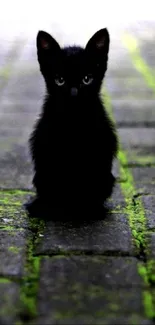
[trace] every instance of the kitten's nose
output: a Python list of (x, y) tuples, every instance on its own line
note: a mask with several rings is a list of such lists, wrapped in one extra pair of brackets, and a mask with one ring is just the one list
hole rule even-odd
[(71, 90), (71, 96), (77, 96), (78, 92), (78, 89), (76, 87), (72, 87)]

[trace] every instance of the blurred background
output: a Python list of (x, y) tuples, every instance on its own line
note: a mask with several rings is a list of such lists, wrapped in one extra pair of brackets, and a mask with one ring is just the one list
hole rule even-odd
[[(28, 138), (40, 109), (44, 92), (44, 83), (40, 73), (36, 55), (36, 37), (38, 30), (42, 29), (52, 34), (61, 45), (74, 44), (85, 45), (94, 32), (103, 27), (107, 27), (110, 33), (111, 41), (109, 60), (109, 67), (106, 80), (106, 87), (112, 99), (113, 110), (120, 135), (124, 134), (122, 130), (126, 129), (126, 136), (121, 137), (129, 144), (135, 140), (135, 149), (138, 144), (139, 138), (131, 137), (132, 131), (128, 128), (136, 122), (137, 126), (142, 127), (146, 124), (154, 128), (155, 118), (155, 73), (155, 2), (150, 0), (144, 1), (98, 0), (92, 1), (88, 0), (78, 1), (65, 0), (23, 1), (13, 0), (15, 1), (4, 0), (1, 4), (0, 35), (0, 182), (0, 186), (4, 188), (31, 188), (31, 176), (32, 168), (28, 150)], [(140, 102), (148, 106), (147, 111)], [(139, 115), (139, 107), (143, 107)]]
[(127, 1), (119, 0), (115, 1), (111, 0), (103, 1), (105, 0), (98, 0), (94, 1), (84, 0), (73, 1), (69, 0), (49, 0), (39, 1), (35, 0), (31, 1), (29, 0), (25, 1), (15, 0), (14, 1), (6, 0), (1, 3), (0, 37), (11, 41), (15, 36), (28, 37), (34, 39), (39, 28), (40, 29), (45, 29), (58, 36), (60, 42), (76, 41), (85, 42), (88, 37), (90, 36), (93, 31), (108, 25), (111, 32), (116, 30), (116, 28), (120, 28), (136, 22), (144, 21), (150, 21), (155, 19), (155, 5), (153, 0), (143, 1), (138, 0), (134, 1)]

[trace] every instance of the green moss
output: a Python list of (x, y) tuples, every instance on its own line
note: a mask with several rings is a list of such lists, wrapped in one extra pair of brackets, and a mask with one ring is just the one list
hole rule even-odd
[(111, 214), (109, 215), (113, 214), (123, 213), (123, 210), (121, 209), (117, 209), (116, 207), (116, 210), (110, 210), (109, 214)]
[[(53, 261), (61, 259), (59, 260), (63, 259), (61, 258), (66, 259), (66, 255), (64, 254), (61, 255), (61, 254), (57, 255), (52, 256), (52, 259)], [(46, 256), (46, 259), (51, 258), (50, 256)]]
[(141, 277), (146, 285), (149, 286), (149, 282), (148, 273), (146, 265), (142, 264), (143, 263), (138, 263), (138, 272)]
[(8, 226), (0, 225), (0, 230), (13, 231), (15, 231), (15, 228), (11, 226)]
[(88, 293), (88, 296), (92, 298), (92, 299), (94, 298), (101, 297), (105, 295), (105, 291), (103, 286), (91, 285), (88, 287), (87, 295)]
[(140, 316), (138, 315), (132, 314), (132, 315), (129, 320), (129, 324), (132, 325), (137, 325), (141, 324), (142, 321)]
[(155, 260), (150, 260), (148, 261), (147, 262), (147, 270), (149, 279), (152, 284), (155, 284)]
[(146, 167), (155, 166), (155, 157), (150, 155), (144, 156), (142, 156), (134, 154), (128, 153), (130, 154), (127, 154), (128, 159), (129, 157), (130, 163), (129, 165), (128, 161), (126, 162), (121, 161), (121, 164), (126, 167), (127, 166), (131, 165), (134, 166), (139, 166)]
[[(1, 198), (0, 200), (0, 204), (7, 206), (11, 205), (10, 204), (10, 203), (14, 205), (15, 206), (21, 206), (22, 204), (20, 201), (16, 200), (14, 201), (16, 202), (10, 202), (10, 199), (8, 198)], [(2, 207), (1, 208), (2, 210)]]
[(155, 91), (155, 78), (154, 71), (151, 70), (151, 69), (146, 63), (141, 56), (137, 41), (133, 36), (127, 33), (125, 33), (122, 38), (123, 43), (129, 51), (133, 64), (138, 72), (142, 75), (147, 85), (154, 91)]
[[(24, 314), (28, 315), (30, 319), (35, 317), (37, 314), (37, 310), (36, 301), (37, 297), (39, 280), (40, 270), (40, 265), (41, 257), (34, 256), (34, 251), (33, 236), (29, 238), (27, 245), (27, 260), (25, 268), (25, 276), (23, 279), (23, 284), (22, 284), (20, 297), (21, 303), (21, 307), (23, 311), (23, 315)], [(38, 234), (39, 233), (43, 231), (44, 223), (43, 221), (37, 219), (31, 219), (30, 222), (30, 227), (34, 231), (35, 229), (36, 235), (35, 233), (36, 238)]]
[(3, 195), (11, 196), (13, 195), (17, 195), (19, 196), (25, 194), (34, 194), (34, 192), (32, 191), (27, 190), (23, 189), (22, 190), (20, 189), (1, 189), (0, 192), (0, 196)]
[(29, 221), (26, 212), (23, 210), (14, 205), (13, 206), (9, 205), (2, 205), (4, 206), (0, 206), (0, 229), (4, 231), (10, 231), (12, 235), (12, 233), (18, 231), (22, 231), (25, 229), (23, 228), (28, 228), (28, 223)]
[(0, 211), (2, 214), (1, 215), (1, 218), (3, 216), (2, 213), (3, 215), (6, 211), (8, 211), (10, 216), (11, 212), (13, 215), (14, 211), (15, 213), (17, 208), (11, 205), (6, 205), (8, 206), (2, 205), (0, 207)]
[(41, 233), (44, 231), (45, 224), (44, 220), (39, 219), (35, 218), (33, 219), (31, 218), (30, 222), (30, 226), (32, 231), (40, 234)]
[(36, 297), (38, 290), (39, 273), (40, 265), (40, 257), (34, 257), (33, 254), (33, 248), (30, 240), (28, 244), (27, 263), (25, 269), (26, 275), (23, 279), (23, 284), (22, 286), (20, 298), (22, 303), (22, 306), (24, 313), (28, 314), (30, 318), (35, 317), (37, 312), (36, 307)]
[(16, 254), (18, 254), (20, 252), (21, 248), (19, 247), (13, 246), (11, 246), (7, 249), (10, 251)]
[(151, 291), (145, 290), (143, 293), (143, 299), (145, 311), (146, 316), (149, 318), (150, 318), (150, 319), (155, 317), (155, 310), (153, 301), (152, 296), (150, 292)]
[(3, 284), (10, 283), (11, 283), (11, 280), (6, 278), (0, 277), (0, 284), (5, 283)]
[[(36, 302), (36, 297), (38, 290), (38, 286), (39, 276), (38, 272), (40, 265), (40, 258), (35, 258), (32, 264), (32, 259), (31, 261), (33, 268), (33, 273), (27, 277), (29, 278), (25, 277), (24, 282), (26, 284), (23, 284), (21, 293), (20, 297), (22, 304), (23, 311), (31, 318), (35, 317), (37, 315)], [(31, 272), (32, 272), (32, 268), (31, 267)]]
[(2, 226), (4, 225), (0, 226), (0, 230), (4, 231), (8, 231), (11, 232), (12, 236), (14, 231), (16, 233), (18, 231), (23, 231), (24, 229), (25, 228), (20, 228), (16, 229), (15, 227), (11, 226)]
[(3, 68), (0, 69), (0, 77), (2, 77), (8, 79), (9, 76), (11, 71), (11, 67), (9, 63), (8, 65)]
[(54, 318), (54, 320), (59, 321), (59, 320), (63, 320), (67, 318), (72, 318), (74, 315), (75, 314), (71, 311), (65, 310), (67, 311), (60, 312), (56, 312), (53, 314), (52, 312), (52, 318)]
[(110, 306), (109, 306), (111, 311), (116, 312), (120, 310), (120, 306), (116, 304), (112, 303), (114, 304), (110, 304)]
[(7, 205), (21, 206), (25, 200), (28, 195), (32, 195), (31, 196), (35, 193), (34, 192), (25, 190), (13, 189), (9, 190), (3, 189), (5, 190), (0, 190), (0, 204), (9, 206)]

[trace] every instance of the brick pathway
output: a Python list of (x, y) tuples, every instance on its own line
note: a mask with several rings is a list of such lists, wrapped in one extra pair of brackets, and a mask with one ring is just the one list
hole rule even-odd
[(1, 42), (0, 61), (0, 184), (0, 298), (0, 324), (99, 324), (135, 324), (152, 325), (155, 321), (155, 138), (155, 24), (144, 22), (119, 31), (118, 37), (112, 36), (109, 67), (105, 83), (105, 99), (107, 108), (115, 119), (120, 138), (120, 149), (118, 161), (113, 168), (118, 181), (112, 197), (108, 202), (109, 212), (104, 220), (97, 220), (96, 215), (91, 223), (85, 221), (81, 224), (34, 220), (28, 218), (23, 209), (22, 205), (32, 193), (31, 181), (32, 177), (32, 168), (28, 150), (27, 141), (41, 104), (44, 91), (44, 84), (38, 68), (35, 45), (33, 41), (28, 42), (20, 39), (15, 40), (11, 43)]

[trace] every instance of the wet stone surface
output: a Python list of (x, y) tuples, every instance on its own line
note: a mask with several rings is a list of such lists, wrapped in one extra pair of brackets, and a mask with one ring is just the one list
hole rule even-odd
[[(41, 265), (41, 275), (42, 273), (39, 295), (39, 308), (40, 314), (37, 323), (41, 324), (41, 322), (44, 318), (46, 325), (49, 321), (52, 325), (56, 322), (59, 324), (63, 324), (63, 322), (74, 323), (76, 324), (81, 321), (85, 324), (93, 324), (93, 320), (98, 324), (103, 321), (108, 324), (108, 319), (114, 322), (114, 317), (119, 318), (129, 317), (129, 315), (134, 314), (142, 313), (141, 296), (141, 279), (137, 274), (136, 259), (132, 258), (104, 257), (60, 257), (44, 258)], [(45, 296), (48, 302), (45, 306), (44, 302)], [(134, 281), (132, 282), (131, 278), (134, 277)]]
[(112, 216), (107, 216), (106, 220), (79, 222), (81, 221), (65, 222), (58, 221), (56, 222), (48, 222), (45, 231), (43, 241), (37, 245), (36, 250), (36, 254), (59, 254), (62, 252), (66, 253), (79, 252), (88, 253), (90, 252), (98, 254), (106, 254), (114, 252), (114, 253), (131, 255), (134, 254), (134, 247), (132, 243), (130, 230), (128, 224), (127, 219), (125, 215), (115, 214), (110, 215)]

